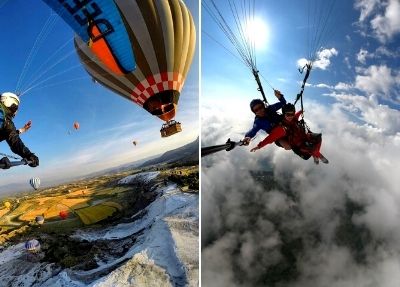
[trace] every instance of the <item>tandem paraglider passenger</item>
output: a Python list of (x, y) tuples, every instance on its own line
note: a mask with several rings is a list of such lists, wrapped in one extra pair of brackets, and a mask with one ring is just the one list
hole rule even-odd
[(253, 152), (267, 145), (277, 141), (281, 144), (289, 146), (293, 151), (295, 153), (307, 161), (312, 156), (315, 164), (318, 164), (320, 160), (327, 165), (330, 162), (321, 154), (320, 150), (322, 142), (322, 135), (319, 133), (313, 133), (308, 130), (306, 131), (299, 118), (303, 113), (302, 109), (296, 113), (294, 104), (288, 103), (282, 109), (282, 120), (280, 124), (273, 128), (269, 135), (250, 151)]
[[(5, 140), (9, 146), (12, 152), (20, 156), (28, 161), (29, 166), (34, 167), (39, 166), (39, 158), (26, 147), (20, 138), (19, 133), (14, 125), (13, 120), (17, 112), (20, 102), (19, 98), (15, 93), (6, 92), (1, 94), (0, 99), (0, 142)], [(2, 169), (7, 169), (11, 167), (10, 161), (7, 156), (0, 159), (0, 165)]]
[[(279, 123), (281, 119), (279, 114), (276, 113), (280, 109), (286, 104), (286, 100), (283, 95), (279, 90), (274, 90), (274, 95), (278, 98), (279, 102), (268, 106), (260, 99), (255, 99), (250, 102), (250, 106), (251, 110), (255, 115), (254, 123), (252, 129), (245, 134), (245, 137), (242, 141), (243, 145), (249, 145), (252, 138), (256, 136), (256, 135), (259, 130), (263, 130), (269, 134), (275, 125)], [(280, 145), (285, 148), (284, 143)]]

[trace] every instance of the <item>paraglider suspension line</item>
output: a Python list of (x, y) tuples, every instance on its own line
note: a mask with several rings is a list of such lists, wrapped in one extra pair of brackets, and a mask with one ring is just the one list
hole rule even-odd
[(266, 104), (268, 104), (268, 102), (265, 95), (264, 90), (261, 83), (259, 76), (259, 71), (253, 68), (252, 71), (253, 74), (258, 85), (258, 89), (257, 89), (262, 95), (263, 99)]

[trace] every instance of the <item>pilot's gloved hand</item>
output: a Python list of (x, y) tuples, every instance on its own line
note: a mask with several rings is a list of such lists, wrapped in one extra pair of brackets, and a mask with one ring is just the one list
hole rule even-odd
[(250, 144), (251, 138), (249, 137), (245, 137), (242, 141), (241, 139), (242, 145), (248, 146)]
[(3, 169), (9, 169), (11, 167), (11, 163), (9, 159), (6, 157), (4, 157), (0, 159), (0, 168)]
[(31, 167), (37, 167), (39, 164), (39, 159), (36, 155), (32, 153), (27, 159), (30, 163), (28, 165)]

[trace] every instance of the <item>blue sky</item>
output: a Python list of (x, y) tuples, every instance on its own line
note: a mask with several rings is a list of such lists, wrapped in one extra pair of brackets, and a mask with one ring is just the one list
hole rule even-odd
[[(315, 64), (304, 93), (305, 119), (312, 131), (322, 133), (321, 153), (329, 159), (329, 164), (315, 165), (312, 160), (305, 161), (291, 152), (271, 144), (251, 154), (249, 150), (266, 136), (261, 132), (248, 147), (237, 147), (229, 152), (221, 152), (203, 158), (201, 171), (202, 207), (202, 221), (207, 222), (207, 228), (202, 228), (202, 283), (223, 286), (254, 286), (266, 281), (266, 270), (272, 266), (286, 266), (285, 244), (294, 238), (304, 244), (300, 255), (293, 260), (297, 272), (294, 281), (274, 282), (286, 286), (392, 286), (398, 282), (400, 234), (399, 226), (400, 200), (398, 169), (400, 162), (400, 2), (396, 0), (337, 0), (329, 25), (333, 28), (333, 35), (324, 43), (320, 61)], [(201, 136), (202, 146), (224, 143), (228, 138), (237, 141), (252, 127), (254, 117), (248, 103), (254, 98), (260, 98), (253, 76), (245, 66), (218, 44), (202, 33)], [(268, 40), (257, 52), (257, 66), (263, 76), (292, 103), (299, 91), (303, 77), (297, 70), (297, 62), (307, 55), (307, 1), (256, 1), (255, 15), (265, 22), (269, 29)], [(345, 243), (337, 242), (344, 216), (353, 227), (353, 231), (366, 230), (368, 236), (357, 241), (356, 247), (346, 238)], [(207, 13), (202, 11), (202, 29), (227, 47), (232, 48)], [(266, 191), (250, 171), (259, 171), (270, 168), (274, 180), (281, 185)], [(269, 103), (275, 102), (272, 90), (263, 80)], [(365, 258), (360, 264), (354, 256), (360, 247)], [(349, 213), (348, 202), (360, 207), (360, 212)], [(263, 38), (265, 34), (259, 26), (256, 38)], [(318, 234), (318, 240), (314, 240), (310, 234)], [(225, 8), (222, 14), (229, 15)]]
[[(73, 176), (78, 176), (125, 163), (131, 162), (175, 148), (195, 140), (199, 133), (198, 106), (199, 59), (198, 42), (194, 59), (180, 98), (176, 120), (182, 123), (183, 132), (168, 138), (161, 138), (159, 130), (163, 122), (133, 103), (117, 95), (98, 84), (94, 84), (79, 62), (73, 46), (73, 32), (67, 24), (50, 10), (42, 1), (32, 1), (14, 0), (0, 2), (0, 23), (2, 27), (2, 39), (0, 64), (1, 68), (0, 85), (2, 91), (14, 91), (18, 85), (24, 89), (36, 84), (38, 86), (22, 96), (20, 109), (14, 121), (18, 129), (23, 126), (28, 120), (32, 120), (32, 129), (21, 135), (23, 142), (40, 157), (40, 166), (33, 169), (27, 166), (13, 168), (1, 173), (0, 192), (18, 189), (26, 183), (29, 190), (28, 180), (31, 176), (39, 176), (43, 184)], [(191, 11), (198, 28), (199, 1), (187, 0), (186, 3)], [(7, 144), (1, 141), (0, 148), (2, 153), (11, 154)], [(77, 132), (73, 128), (74, 121), (80, 122), (80, 128)], [(137, 147), (132, 144), (133, 140), (139, 141)], [(34, 77), (43, 74), (39, 80)], [(32, 45), (35, 48), (31, 54)], [(42, 34), (47, 31), (47, 35)]]
[[(336, 1), (327, 27), (333, 33), (325, 33), (326, 39), (322, 46), (328, 53), (329, 64), (322, 70), (315, 66), (308, 83), (314, 86), (306, 89), (305, 101), (314, 100), (327, 104), (334, 102), (331, 97), (320, 96), (333, 90), (339, 91), (340, 85), (335, 90), (321, 87), (334, 87), (340, 83), (342, 88), (352, 88), (363, 96), (374, 94), (380, 103), (399, 108), (399, 87), (396, 83), (399, 65), (395, 59), (399, 57), (399, 44), (398, 11), (398, 1)], [(275, 88), (281, 90), (292, 102), (298, 92), (303, 77), (297, 70), (297, 61), (308, 54), (307, 37), (309, 33), (313, 33), (315, 28), (309, 28), (314, 18), (318, 20), (319, 13), (308, 13), (308, 1), (256, 1), (255, 17), (260, 18), (268, 28), (266, 44), (256, 50), (257, 66), (260, 72)], [(253, 98), (259, 97), (254, 80), (246, 67), (242, 64), (213, 39), (203, 33), (202, 42), (202, 104), (225, 99), (223, 90), (231, 91), (228, 97), (233, 100), (242, 100), (249, 101)], [(233, 53), (237, 54), (224, 35), (210, 18), (208, 12), (202, 11), (202, 30), (216, 39)], [(274, 102), (272, 90), (264, 80), (263, 83), (264, 89), (267, 93), (269, 101)], [(385, 85), (379, 82), (378, 77), (390, 74), (391, 80)], [(312, 1), (311, 10), (324, 4), (323, 9), (327, 8), (332, 1), (320, 2), (318, 6)], [(231, 19), (229, 10), (226, 8), (223, 13), (227, 19)], [(258, 38), (266, 37), (257, 30)], [(217, 1), (223, 10), (221, 1)], [(374, 81), (368, 82), (368, 77)], [(312, 20), (308, 21), (308, 14)], [(216, 93), (211, 91), (218, 89)]]

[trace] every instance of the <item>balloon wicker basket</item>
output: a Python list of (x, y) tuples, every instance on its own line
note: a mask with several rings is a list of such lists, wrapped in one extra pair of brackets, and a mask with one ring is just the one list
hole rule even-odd
[(175, 120), (171, 120), (163, 124), (163, 125), (160, 131), (162, 137), (167, 137), (182, 131), (181, 124), (180, 122), (176, 122)]

